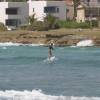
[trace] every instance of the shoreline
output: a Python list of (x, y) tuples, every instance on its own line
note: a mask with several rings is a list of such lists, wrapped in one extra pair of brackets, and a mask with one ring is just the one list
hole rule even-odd
[[(5, 43), (0, 43), (0, 47), (4, 47), (17, 46), (28, 46), (39, 47), (37, 46), (42, 47), (48, 47), (48, 45), (46, 44), (29, 44), (17, 43), (7, 42), (3, 42)], [(54, 43), (54, 47), (69, 47), (74, 48), (87, 47), (100, 47), (100, 46), (94, 46), (96, 45), (88, 46), (81, 46), (73, 45), (69, 46), (63, 45), (55, 45)]]
[(14, 43), (27, 44), (34, 44), (38, 45), (40, 44), (44, 45), (48, 45), (52, 39), (53, 43), (54, 41), (55, 46), (76, 46), (77, 43), (83, 40), (93, 40), (93, 41), (95, 45), (93, 46), (100, 46), (100, 29), (82, 29), (81, 31), (78, 29), (58, 29), (58, 30), (42, 31), (19, 31), (21, 30), (17, 31), (12, 31), (0, 32), (0, 43), (5, 43), (10, 42)]

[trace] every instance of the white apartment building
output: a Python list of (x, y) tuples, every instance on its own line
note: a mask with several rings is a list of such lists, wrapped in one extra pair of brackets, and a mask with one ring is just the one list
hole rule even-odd
[(27, 3), (21, 2), (0, 2), (0, 22), (5, 23), (3, 24), (9, 27), (14, 26), (12, 27), (16, 27), (20, 25), (20, 24), (24, 24), (28, 22), (27, 21), (26, 19), (29, 15), (29, 7)]
[(49, 14), (50, 14), (62, 20), (66, 20), (66, 1), (32, 1), (30, 0), (28, 1), (29, 5), (29, 15), (35, 14), (35, 16), (37, 19), (38, 20), (43, 20), (46, 15)]
[(15, 27), (19, 26), (23, 24), (28, 24), (27, 18), (32, 15), (35, 14), (35, 18), (40, 21), (43, 21), (44, 17), (48, 14), (50, 14), (56, 17), (61, 20), (66, 20), (66, 1), (34, 1), (30, 0), (27, 2), (6, 2), (6, 0), (5, 0), (1, 2), (0, 3), (0, 22), (5, 23), (3, 24), (9, 27), (13, 26)]

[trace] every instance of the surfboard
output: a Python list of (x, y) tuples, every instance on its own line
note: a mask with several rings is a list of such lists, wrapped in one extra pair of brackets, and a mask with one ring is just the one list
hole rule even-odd
[(45, 61), (44, 59), (44, 62), (52, 62), (56, 60), (56, 58), (57, 57), (53, 56), (49, 58), (48, 57)]
[(51, 57), (46, 59), (49, 61), (53, 61), (57, 58), (54, 56)]

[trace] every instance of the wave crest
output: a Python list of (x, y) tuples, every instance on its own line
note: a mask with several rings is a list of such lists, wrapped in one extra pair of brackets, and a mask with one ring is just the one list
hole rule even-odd
[(18, 43), (6, 42), (4, 43), (0, 43), (0, 46), (41, 46), (45, 44), (28, 44)]
[(27, 91), (28, 90), (22, 91), (8, 90), (4, 91), (0, 91), (0, 100), (100, 100), (100, 97), (81, 97), (67, 96), (56, 96), (48, 95), (44, 94), (41, 90), (37, 90)]

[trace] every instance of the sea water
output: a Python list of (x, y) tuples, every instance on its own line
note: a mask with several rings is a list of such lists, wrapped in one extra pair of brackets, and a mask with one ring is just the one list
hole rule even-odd
[(18, 46), (6, 46), (2, 45), (1, 47), (0, 45), (0, 100), (100, 100), (100, 52), (100, 48), (96, 47), (86, 47), (82, 48), (78, 47), (73, 48), (69, 47), (54, 47), (53, 54), (55, 57), (57, 59), (51, 62), (47, 61), (43, 62), (48, 58), (48, 47), (42, 46), (31, 46), (26, 45)]

